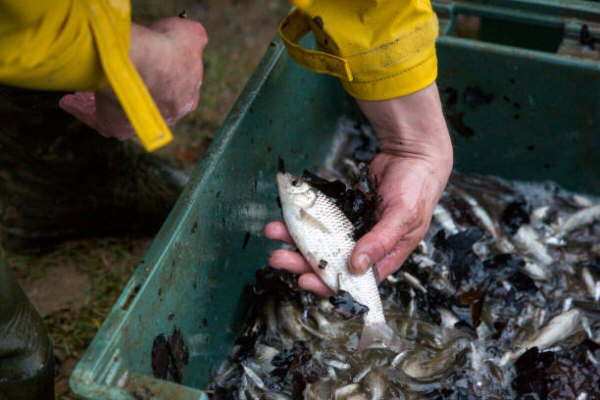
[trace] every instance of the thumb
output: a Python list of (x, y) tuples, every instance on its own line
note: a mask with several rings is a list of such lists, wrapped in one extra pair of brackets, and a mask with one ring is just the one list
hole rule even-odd
[[(357, 243), (350, 258), (350, 267), (353, 272), (358, 274), (363, 273), (374, 264), (378, 263), (395, 252), (403, 250), (405, 246), (397, 246), (403, 241), (403, 237), (416, 228), (419, 217), (419, 213), (415, 213), (411, 210), (407, 210), (400, 204), (386, 207), (379, 221), (370, 232), (363, 236)], [(399, 253), (397, 258), (402, 258)]]

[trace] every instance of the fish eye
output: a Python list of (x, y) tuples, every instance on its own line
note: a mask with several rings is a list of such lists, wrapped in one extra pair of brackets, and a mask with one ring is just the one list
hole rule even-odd
[(295, 179), (291, 181), (292, 186), (293, 186), (297, 187), (298, 185), (298, 180)]

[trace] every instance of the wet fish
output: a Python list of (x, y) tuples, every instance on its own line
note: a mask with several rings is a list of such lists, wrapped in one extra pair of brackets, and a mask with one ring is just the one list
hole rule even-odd
[(439, 223), (449, 234), (454, 234), (459, 233), (459, 229), (455, 222), (450, 214), (443, 205), (439, 204), (434, 208), (433, 219)]
[(546, 281), (548, 280), (548, 273), (546, 269), (542, 267), (535, 263), (530, 262), (526, 262), (523, 267), (523, 271), (530, 277), (535, 280)]
[(392, 345), (393, 331), (386, 323), (378, 288), (376, 271), (373, 267), (361, 275), (352, 274), (349, 269), (349, 259), (355, 245), (354, 236), (354, 226), (339, 208), (329, 198), (306, 182), (291, 174), (281, 172), (276, 175), (284, 220), (292, 238), (315, 272), (331, 290), (337, 293), (341, 291), (347, 292), (359, 303), (368, 308), (364, 320), (363, 332), (357, 349), (362, 350), (376, 342)]
[(533, 258), (542, 265), (547, 265), (552, 263), (553, 259), (548, 252), (547, 248), (541, 243), (538, 236), (532, 228), (528, 225), (524, 225), (520, 227), (512, 238), (513, 241), (519, 250)]
[(561, 341), (569, 337), (576, 331), (581, 329), (581, 314), (579, 310), (575, 309), (572, 309), (556, 316), (549, 321), (535, 337), (521, 345), (522, 350), (514, 354), (513, 357), (521, 354), (526, 350), (535, 347), (541, 350), (548, 348)]
[(571, 216), (564, 222), (560, 236), (563, 236), (583, 226), (591, 224), (594, 221), (600, 219), (600, 204), (598, 204), (584, 209), (579, 211)]

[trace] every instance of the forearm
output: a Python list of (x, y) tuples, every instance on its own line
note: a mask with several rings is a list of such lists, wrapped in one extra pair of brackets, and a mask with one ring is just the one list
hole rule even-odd
[(422, 90), (408, 96), (382, 101), (369, 101), (357, 100), (360, 107), (363, 112), (371, 122), (380, 142), (380, 151), (390, 155), (426, 161), (447, 172), (447, 176), (453, 165), (453, 151), (450, 137), (444, 117), (437, 87), (435, 83)]

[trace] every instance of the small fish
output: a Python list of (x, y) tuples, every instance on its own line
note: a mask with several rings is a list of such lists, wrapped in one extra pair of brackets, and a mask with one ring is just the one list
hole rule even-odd
[(372, 371), (365, 379), (367, 388), (369, 389), (370, 399), (373, 400), (381, 400), (385, 399), (388, 389), (389, 384), (385, 378), (382, 375), (376, 371)]
[(349, 269), (349, 259), (355, 244), (353, 237), (354, 227), (339, 207), (325, 195), (304, 181), (288, 173), (277, 173), (277, 181), (284, 220), (294, 241), (315, 272), (331, 290), (338, 294), (341, 290), (349, 293), (357, 302), (367, 307), (368, 311), (364, 317), (364, 325), (358, 349), (364, 349), (377, 341), (392, 345), (393, 332), (386, 322), (378, 289), (378, 284), (374, 267), (361, 275), (352, 274)]
[(441, 204), (437, 204), (434, 209), (433, 215), (433, 219), (439, 223), (450, 235), (453, 235), (459, 233), (459, 229), (452, 218), (451, 214)]
[(528, 349), (536, 347), (540, 350), (548, 348), (559, 342), (568, 338), (574, 333), (581, 328), (581, 314), (579, 310), (575, 309), (570, 310), (558, 315), (551, 319), (533, 339), (521, 345), (522, 350), (514, 354), (518, 356), (525, 352)]
[(537, 234), (529, 225), (522, 225), (513, 236), (512, 239), (518, 249), (522, 252), (530, 256), (543, 266), (551, 264), (554, 260), (549, 254), (545, 246), (541, 243)]
[(422, 292), (423, 293), (427, 293), (427, 290), (417, 278), (411, 274), (407, 272), (402, 271), (401, 273), (404, 279), (414, 288)]
[(434, 378), (444, 376), (451, 372), (455, 365), (455, 361), (460, 353), (466, 353), (470, 348), (469, 344), (470, 340), (465, 338), (458, 338), (446, 344), (440, 349), (428, 348), (422, 348), (408, 352), (399, 366), (400, 371), (416, 381), (425, 382)]
[(497, 241), (497, 245), (500, 250), (504, 252), (510, 252), (514, 251), (513, 245), (500, 234), (499, 230), (489, 214), (479, 203), (476, 199), (461, 189), (456, 191), (469, 205), (475, 217), (477, 218), (484, 229), (491, 234), (493, 238)]
[(488, 213), (479, 203), (476, 199), (464, 191), (458, 189), (457, 191), (460, 196), (469, 204), (473, 213), (478, 219), (484, 228), (491, 234), (494, 239), (498, 239), (500, 235), (497, 228), (492, 219)]
[(582, 279), (590, 296), (594, 298), (595, 301), (598, 301), (600, 294), (598, 290), (598, 282), (595, 281), (592, 275), (587, 267), (582, 267), (581, 273)]
[(335, 391), (335, 398), (344, 398), (351, 395), (357, 394), (360, 388), (360, 385), (356, 384), (353, 383), (339, 388)]
[(535, 280), (544, 281), (548, 281), (548, 275), (547, 270), (539, 266), (538, 264), (530, 262), (526, 262), (523, 267), (523, 271), (530, 277)]
[(252, 381), (254, 385), (261, 389), (265, 389), (265, 384), (252, 367), (243, 363), (242, 366), (246, 375), (250, 381)]
[(562, 230), (559, 235), (561, 237), (583, 226), (590, 224), (596, 220), (600, 219), (600, 204), (598, 204), (579, 211), (569, 217), (562, 226)]
[(349, 370), (351, 367), (351, 365), (347, 363), (334, 359), (329, 359), (331, 360), (326, 360), (325, 363), (333, 368), (340, 370)]
[(273, 366), (271, 364), (271, 360), (280, 352), (275, 348), (267, 345), (261, 344), (257, 344), (256, 349), (255, 347), (257, 361), (260, 363), (261, 367), (269, 372), (272, 370)]

